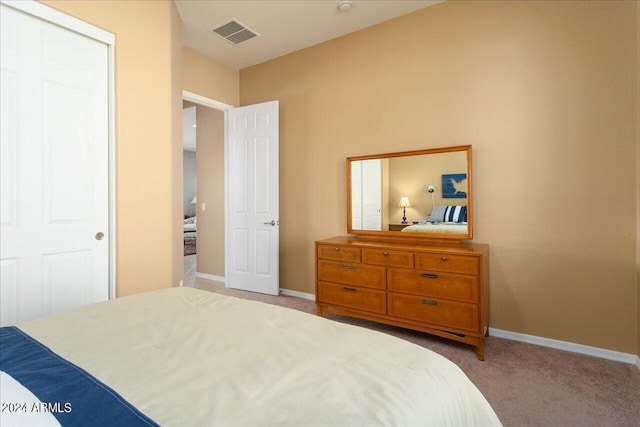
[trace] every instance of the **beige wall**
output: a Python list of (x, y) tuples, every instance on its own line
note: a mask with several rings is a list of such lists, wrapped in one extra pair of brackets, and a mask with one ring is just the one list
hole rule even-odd
[(180, 284), (184, 276), (184, 266), (183, 203), (183, 130), (182, 121), (183, 117), (182, 108), (182, 54), (183, 50), (182, 43), (182, 21), (175, 4), (171, 2), (172, 6), (171, 15), (171, 74), (172, 78), (171, 82), (172, 130), (171, 158), (172, 162), (171, 200), (172, 204), (172, 240), (171, 244), (172, 252), (172, 271), (171, 284)]
[(116, 166), (116, 284), (118, 296), (176, 285), (182, 274), (182, 253), (177, 261), (176, 254), (182, 243), (175, 232), (182, 209), (174, 194), (181, 189), (181, 166), (177, 163), (176, 154), (181, 148), (181, 99), (176, 97), (182, 89), (174, 87), (180, 80), (180, 67), (181, 23), (173, 2), (124, 1), (47, 1), (42, 3), (116, 34), (115, 58)]
[(314, 240), (346, 233), (345, 157), (350, 156), (466, 144), (473, 144), (475, 241), (491, 244), (491, 327), (630, 353), (638, 352), (637, 218), (636, 137), (636, 2), (484, 2), (447, 2), (239, 72), (241, 105), (276, 99), (280, 101), (281, 287), (303, 292), (314, 293)]
[(637, 305), (638, 321), (637, 330), (638, 334), (637, 345), (637, 353), (640, 357), (640, 195), (637, 194), (640, 192), (640, 65), (639, 61), (640, 57), (640, 5), (636, 1), (636, 91), (636, 102), (635, 106), (636, 120), (636, 164), (637, 190), (636, 194), (637, 204), (636, 212), (637, 224), (636, 261)]
[[(224, 112), (201, 106), (196, 106), (197, 133), (196, 137), (197, 143), (196, 165), (197, 181), (197, 231), (197, 272), (209, 275), (225, 277), (224, 207)], [(206, 210), (202, 212), (202, 203), (206, 204)]]
[(201, 96), (233, 106), (239, 106), (239, 74), (238, 70), (218, 62), (191, 48), (184, 46), (182, 54), (183, 66), (183, 89)]

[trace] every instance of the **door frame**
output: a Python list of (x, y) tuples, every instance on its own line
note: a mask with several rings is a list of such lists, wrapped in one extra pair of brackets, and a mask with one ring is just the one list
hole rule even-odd
[(109, 244), (108, 267), (108, 288), (109, 299), (114, 299), (116, 295), (116, 203), (115, 144), (115, 64), (115, 35), (105, 30), (33, 0), (26, 1), (22, 0), (15, 1), (7, 0), (1, 0), (4, 5), (53, 24), (95, 40), (106, 45), (107, 49), (107, 92), (108, 135), (107, 139), (108, 149), (108, 208), (109, 228), (107, 232)]
[(228, 215), (226, 215), (226, 209), (228, 205), (228, 199), (229, 195), (227, 174), (228, 170), (228, 111), (235, 108), (234, 106), (209, 98), (197, 94), (189, 91), (183, 90), (182, 92), (183, 100), (187, 101), (206, 107), (215, 109), (224, 112), (224, 118), (224, 197), (225, 221), (224, 226), (225, 234), (224, 238), (225, 258), (225, 266), (224, 283), (226, 288), (229, 287), (227, 274), (229, 257), (228, 256), (229, 251), (228, 230)]

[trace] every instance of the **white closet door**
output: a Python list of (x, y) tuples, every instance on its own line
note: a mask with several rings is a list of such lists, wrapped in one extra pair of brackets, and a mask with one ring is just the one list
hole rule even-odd
[(1, 120), (1, 194), (0, 299), (1, 325), (8, 325), (109, 298), (109, 172), (108, 45), (2, 4), (1, 9)]

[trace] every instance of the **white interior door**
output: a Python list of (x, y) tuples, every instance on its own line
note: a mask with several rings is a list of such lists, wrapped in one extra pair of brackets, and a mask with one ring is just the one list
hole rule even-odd
[(229, 110), (227, 128), (227, 205), (227, 283), (228, 287), (275, 295), (279, 295), (279, 177), (278, 100)]
[(109, 116), (109, 66), (108, 45), (2, 4), (1, 9), (1, 116), (0, 120), (1, 136), (1, 218), (0, 271), (1, 325), (8, 325), (109, 298)]
[(382, 230), (382, 159), (370, 159), (362, 162), (362, 176), (361, 180), (362, 184), (362, 201), (363, 229), (368, 230)]

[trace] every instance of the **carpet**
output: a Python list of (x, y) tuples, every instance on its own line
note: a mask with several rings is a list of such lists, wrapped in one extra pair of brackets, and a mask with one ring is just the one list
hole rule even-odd
[(196, 237), (194, 236), (186, 236), (185, 234), (184, 239), (184, 256), (192, 255), (196, 254)]

